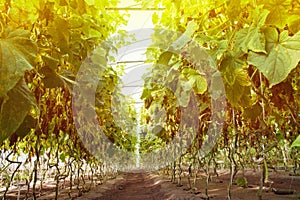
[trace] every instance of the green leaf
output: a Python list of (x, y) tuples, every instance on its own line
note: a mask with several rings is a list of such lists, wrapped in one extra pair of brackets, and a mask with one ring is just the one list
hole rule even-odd
[(94, 5), (95, 4), (95, 0), (85, 0), (86, 3), (90, 6)]
[(107, 59), (106, 56), (107, 52), (104, 48), (100, 47), (99, 47), (95, 49), (94, 49), (92, 54), (90, 56), (92, 63), (95, 64), (100, 65), (102, 67), (106, 67), (107, 63)]
[(166, 51), (162, 53), (159, 58), (157, 62), (159, 64), (164, 65), (168, 65), (169, 62), (173, 54), (173, 53), (169, 51)]
[(2, 35), (0, 42), (0, 78), (1, 76), (0, 83), (1, 87), (0, 88), (0, 97), (4, 96), (8, 91), (15, 87), (15, 86), (23, 75), (24, 75), (25, 71), (33, 69), (33, 65), (35, 64), (35, 59), (37, 50), (36, 46), (30, 39), (30, 32), (25, 30), (21, 30), (19, 29), (15, 30), (9, 26)]
[(198, 26), (195, 22), (191, 21), (190, 21), (187, 26), (186, 30), (177, 40), (172, 43), (168, 50), (162, 53), (159, 58), (157, 63), (163, 65), (168, 65), (170, 60), (175, 53), (186, 45), (191, 39), (191, 37), (198, 28)]
[(244, 188), (248, 187), (248, 185), (247, 178), (245, 177), (238, 177), (236, 181), (236, 183), (239, 187), (243, 187)]
[(183, 91), (188, 92), (190, 92), (193, 86), (191, 83), (192, 82), (187, 81), (186, 79), (182, 79), (182, 80), (178, 82), (182, 85)]
[(207, 83), (205, 78), (200, 75), (192, 75), (188, 78), (190, 82), (191, 80), (192, 85), (196, 88), (196, 93), (198, 94), (202, 94), (207, 91)]
[(56, 69), (59, 63), (59, 60), (51, 56), (47, 55), (42, 55), (42, 59), (45, 65), (50, 68), (54, 70)]
[(224, 89), (224, 84), (222, 74), (218, 71), (217, 71), (213, 73), (211, 77), (211, 84), (209, 88), (209, 93), (211, 94), (211, 98), (215, 100), (219, 98), (223, 95)]
[(262, 112), (262, 108), (260, 104), (258, 103), (255, 104), (250, 107), (244, 109), (243, 113), (243, 117), (247, 120), (255, 121), (257, 118), (257, 117), (261, 116)]
[(300, 37), (299, 33), (298, 33), (291, 37), (287, 35), (287, 31), (283, 31), (278, 37), (278, 33), (275, 28), (271, 29), (268, 29), (267, 36), (271, 36), (267, 40), (267, 49), (268, 53), (267, 55), (254, 53), (255, 52), (250, 52), (248, 58), (248, 63), (257, 67), (264, 75), (269, 81), (271, 87), (285, 80), (288, 75), (297, 65), (300, 59), (300, 42), (299, 37)]
[(251, 97), (252, 93), (251, 95), (251, 87), (244, 87), (244, 91), (242, 97), (241, 97), (239, 102), (239, 106), (243, 108), (248, 107), (253, 104), (253, 99)]
[(62, 54), (68, 53), (69, 48), (70, 32), (70, 26), (69, 21), (62, 17), (56, 17), (53, 22), (51, 26), (48, 29), (49, 32), (53, 38), (54, 43), (60, 48)]
[(266, 50), (268, 54), (274, 46), (278, 43), (279, 39), (279, 35), (278, 34), (277, 29), (270, 27), (266, 28), (265, 27), (264, 32), (266, 40)]
[(295, 34), (296, 33), (299, 31), (300, 31), (300, 19), (299, 14), (300, 16), (300, 12), (299, 10), (297, 14), (293, 14), (289, 15), (289, 26), (288, 26), (291, 32)]
[(153, 24), (157, 24), (157, 23), (159, 19), (158, 15), (155, 11), (152, 16), (152, 22)]
[(232, 21), (236, 20), (239, 16), (239, 15), (241, 12), (241, 1), (228, 1), (228, 6), (226, 10), (226, 14), (229, 18)]
[(182, 75), (180, 75), (178, 79), (178, 83), (176, 89), (175, 94), (177, 102), (177, 106), (178, 105), (185, 107), (187, 106), (190, 100), (190, 94), (192, 87), (191, 83)]
[(300, 135), (298, 135), (295, 141), (292, 143), (291, 148), (296, 147), (300, 147)]
[(220, 65), (220, 70), (223, 74), (226, 81), (229, 85), (233, 85), (234, 84), (236, 79), (235, 72), (238, 70), (243, 69), (246, 65), (246, 64), (245, 60), (241, 59), (239, 55), (238, 54), (231, 51), (232, 52), (228, 52), (222, 61)]
[(270, 12), (269, 10), (263, 9), (263, 6), (261, 5), (257, 7), (253, 12), (253, 24), (258, 27), (263, 27), (261, 26), (265, 25), (266, 19)]
[(188, 21), (187, 27), (184, 33), (171, 45), (171, 49), (176, 50), (178, 50), (182, 48), (190, 41), (192, 36), (197, 29), (198, 29), (198, 25), (194, 21), (190, 21), (189, 23)]
[(64, 80), (65, 79), (62, 79), (60, 75), (55, 72), (54, 70), (47, 66), (44, 67), (39, 70), (40, 75), (41, 74), (43, 74), (44, 78), (42, 79), (44, 83), (45, 87), (49, 88), (62, 87), (66, 84)]
[(165, 129), (160, 125), (155, 125), (152, 129), (152, 131), (151, 132), (156, 135), (158, 135)]
[(59, 0), (59, 6), (67, 6), (68, 4), (66, 0)]
[(264, 34), (261, 33), (259, 28), (258, 27), (250, 26), (252, 27), (242, 29), (237, 32), (236, 38), (236, 42), (237, 48), (240, 48), (243, 52), (247, 53), (249, 49), (255, 52), (261, 52), (266, 53), (265, 48), (265, 38)]
[(209, 54), (214, 60), (216, 62), (222, 58), (223, 54), (227, 51), (228, 45), (228, 41), (226, 40), (222, 40), (218, 42), (215, 43), (217, 44), (216, 47), (207, 51)]
[(226, 84), (226, 86), (225, 84), (226, 95), (231, 105), (236, 106), (238, 106), (239, 102), (243, 95), (244, 91), (245, 88), (236, 82), (231, 86)]
[(142, 99), (146, 99), (151, 96), (151, 91), (149, 89), (145, 88), (144, 87), (142, 94), (140, 98)]
[(191, 75), (199, 75), (199, 72), (196, 70), (192, 68), (186, 67), (182, 69), (182, 74), (187, 77)]
[(265, 37), (263, 33), (261, 33), (261, 28), (264, 24), (267, 17), (269, 13), (269, 11), (265, 10), (260, 9), (262, 8), (257, 8), (254, 12), (254, 17), (253, 22), (250, 27), (239, 30), (236, 35), (236, 41), (235, 43), (238, 49), (239, 47), (243, 52), (247, 53), (249, 49), (250, 50), (256, 52), (261, 52), (266, 53), (265, 48)]
[(249, 105), (251, 100), (250, 97), (250, 88), (249, 90), (251, 83), (249, 77), (245, 69), (240, 68), (236, 68), (231, 71), (226, 71), (224, 74), (226, 82), (225, 85), (226, 95), (230, 103), (234, 106), (240, 106), (244, 107)]
[(31, 130), (31, 129), (35, 127), (34, 126), (35, 121), (33, 117), (31, 115), (27, 115), (20, 126), (19, 127), (15, 132), (20, 138), (22, 138), (26, 136)]
[(190, 92), (183, 90), (177, 90), (181, 92), (176, 93), (178, 92), (175, 93), (175, 94), (177, 98), (177, 105), (184, 107), (187, 107), (190, 100)]
[(1, 106), (0, 109), (0, 143), (1, 143), (18, 129), (23, 122), (28, 113), (33, 105), (36, 105), (35, 102), (33, 95), (29, 90), (24, 80), (24, 78), (21, 78), (17, 85), (11, 90), (10, 90), (4, 98), (0, 99)]
[(251, 86), (251, 82), (249, 77), (247, 71), (243, 69), (237, 69), (233, 72), (232, 71), (233, 75), (234, 73), (235, 79), (241, 86)]
[(66, 158), (66, 155), (63, 151), (60, 155), (60, 160), (63, 162), (65, 162)]
[(289, 14), (289, 10), (293, 9), (292, 8), (290, 1), (291, 0), (265, 0), (263, 3), (265, 8), (271, 11), (266, 20), (267, 25), (268, 24), (271, 24), (277, 26), (277, 27), (282, 29), (288, 24)]
[[(300, 31), (296, 33), (293, 37), (289, 37), (288, 35), (288, 31), (283, 31), (280, 38), (280, 42), (283, 47), (295, 50), (300, 50)], [(282, 37), (282, 35), (285, 35), (286, 33), (286, 37)]]

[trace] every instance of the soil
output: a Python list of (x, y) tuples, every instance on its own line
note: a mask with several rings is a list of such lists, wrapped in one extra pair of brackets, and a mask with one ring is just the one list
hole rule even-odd
[[(115, 180), (95, 188), (81, 197), (76, 199), (81, 200), (87, 199), (88, 200), (164, 200), (191, 200), (204, 199), (223, 200), (227, 199), (227, 190), (229, 179), (229, 175), (227, 170), (219, 171), (219, 176), (213, 176), (208, 186), (208, 198), (205, 194), (205, 178), (204, 173), (197, 181), (196, 187), (198, 188), (195, 192), (188, 189), (188, 184), (187, 177), (183, 177), (182, 182), (182, 186), (180, 187), (170, 181), (170, 177), (166, 176), (147, 172), (133, 172), (120, 174)], [(263, 188), (263, 200), (285, 200), (300, 199), (300, 176), (291, 176), (288, 172), (284, 171), (278, 172), (269, 172), (269, 181)], [(237, 186), (236, 181), (232, 187), (232, 200), (249, 200), (258, 199), (257, 193), (259, 188), (260, 173), (252, 170), (246, 170), (245, 175), (249, 185), (245, 188)], [(275, 194), (275, 191), (285, 193), (292, 193), (290, 194)], [(236, 178), (242, 177), (242, 174), (237, 174)]]
[[(208, 197), (205, 193), (205, 183), (206, 177), (204, 173), (199, 174), (196, 184), (196, 190), (192, 190), (188, 188), (188, 181), (186, 171), (182, 179), (182, 184), (178, 187), (177, 183), (170, 182), (170, 176), (157, 172), (135, 171), (124, 173), (119, 173), (114, 179), (108, 180), (102, 184), (98, 183), (90, 189), (90, 182), (86, 181), (86, 185), (78, 190), (74, 185), (72, 192), (68, 190), (69, 181), (62, 182), (58, 198), (60, 200), (68, 199), (85, 200), (173, 200), (198, 200), (202, 199), (223, 200), (227, 200), (227, 189), (230, 176), (228, 170), (219, 170), (218, 175), (211, 175), (211, 179), (208, 185)], [(300, 176), (293, 176), (290, 171), (279, 170), (281, 171), (269, 171), (269, 181), (263, 186), (263, 200), (300, 200)], [(253, 200), (258, 199), (257, 193), (258, 193), (260, 178), (260, 171), (246, 170), (244, 174), (248, 183), (247, 188), (239, 187), (236, 183), (237, 178), (242, 177), (241, 172), (236, 175), (232, 189), (232, 200)], [(43, 190), (38, 195), (38, 199), (45, 200), (54, 199), (55, 195), (55, 182), (52, 181), (43, 183)], [(17, 199), (17, 191), (15, 190), (8, 193), (8, 199)], [(24, 190), (21, 190), (20, 199), (24, 199)], [(275, 190), (278, 193), (292, 193), (290, 194), (275, 194)], [(71, 199), (69, 195), (71, 193)]]

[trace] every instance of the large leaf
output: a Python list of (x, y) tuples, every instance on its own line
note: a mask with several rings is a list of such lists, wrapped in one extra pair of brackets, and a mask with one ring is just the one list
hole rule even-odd
[[(265, 48), (265, 37), (263, 33), (261, 33), (261, 26), (264, 25), (266, 19), (269, 13), (270, 12), (266, 10), (262, 10), (258, 8), (259, 9), (256, 9), (253, 15), (254, 15), (254, 21), (251, 25), (250, 27), (244, 28), (238, 31), (236, 35), (236, 46), (246, 53), (250, 50), (256, 52), (261, 52), (266, 53)], [(261, 13), (259, 12), (257, 11), (261, 11)]]
[(300, 31), (300, 19), (299, 14), (300, 16), (300, 10), (298, 10), (297, 13), (289, 15), (289, 26), (288, 26), (291, 32), (295, 34), (296, 33), (299, 31)]
[(231, 105), (236, 106), (238, 106), (240, 101), (242, 97), (244, 92), (245, 92), (245, 87), (241, 86), (238, 82), (236, 82), (232, 85), (225, 84), (227, 85), (225, 85), (226, 95)]
[(31, 115), (27, 115), (24, 119), (22, 123), (19, 127), (15, 132), (16, 133), (18, 137), (23, 138), (30, 132), (33, 127), (34, 129), (35, 120)]
[(166, 51), (162, 53), (159, 58), (157, 62), (158, 64), (163, 65), (168, 65), (169, 62), (173, 54), (173, 53), (169, 51)]
[(230, 103), (234, 106), (248, 106), (251, 100), (250, 99), (250, 82), (249, 77), (246, 71), (240, 68), (241, 69), (236, 69), (230, 73), (235, 77), (233, 84), (226, 82), (225, 87), (226, 91), (226, 95)]
[(280, 33), (280, 42), (283, 47), (294, 50), (298, 50), (299, 52), (300, 48), (300, 31), (296, 33), (293, 37), (289, 37), (287, 31), (284, 31), (284, 33), (283, 31), (281, 35)]
[(241, 59), (236, 58), (234, 59), (232, 58), (230, 63), (228, 59), (227, 62), (229, 62), (225, 72), (223, 72), (224, 80), (226, 81), (225, 84), (226, 95), (230, 103), (234, 106), (240, 106), (244, 107), (249, 105), (251, 100), (250, 97), (250, 88), (251, 84), (250, 79), (247, 72), (244, 68), (244, 66), (245, 62)]
[(300, 135), (298, 135), (298, 136), (294, 142), (292, 143), (291, 147), (296, 147), (300, 148)]
[(243, 114), (243, 118), (244, 116), (245, 120), (249, 120), (254, 121), (260, 116), (261, 116), (262, 112), (262, 108), (260, 104), (258, 103), (255, 104), (250, 107), (246, 108), (244, 108)]
[(14, 88), (8, 92), (6, 96), (5, 96), (0, 99), (1, 108), (0, 106), (0, 144), (7, 138), (16, 131), (23, 122), (29, 111), (34, 104), (35, 106), (35, 101), (33, 95), (29, 90), (24, 80), (24, 78), (21, 78), (20, 80)]
[(192, 36), (197, 29), (198, 29), (198, 25), (193, 21), (190, 21), (187, 25), (187, 27), (185, 31), (171, 46), (174, 50), (177, 50), (182, 48), (190, 41)]
[(189, 79), (193, 84), (194, 88), (195, 87), (197, 95), (198, 94), (203, 94), (207, 89), (207, 84), (206, 80), (203, 76), (199, 75), (191, 75), (189, 78)]
[(180, 75), (178, 80), (178, 84), (175, 93), (175, 95), (177, 99), (177, 105), (179, 105), (183, 107), (186, 107), (188, 104), (190, 100), (191, 95), (190, 95), (192, 88), (192, 84), (183, 77), (185, 76), (181, 75)]
[(265, 39), (263, 34), (261, 33), (259, 28), (254, 26), (250, 26), (250, 27), (242, 29), (238, 31), (236, 37), (236, 41), (237, 47), (241, 49), (243, 52), (247, 53), (249, 49), (255, 52), (264, 52), (265, 54)]
[(65, 83), (63, 79), (53, 70), (50, 67), (46, 66), (39, 70), (39, 73), (43, 75), (43, 80), (45, 87), (49, 88), (62, 87), (66, 84)]
[(34, 43), (30, 39), (30, 33), (29, 31), (17, 29), (18, 30), (14, 30), (10, 27), (5, 30), (5, 31), (2, 35), (0, 41), (0, 86), (1, 84), (0, 91), (0, 97), (2, 97), (10, 90), (15, 87), (17, 83), (24, 74), (25, 71), (32, 69), (34, 64), (36, 55), (37, 49)]
[(59, 74), (54, 70), (47, 66), (43, 67), (39, 70), (39, 73), (43, 75), (43, 77), (42, 79), (45, 87), (50, 88), (60, 87), (67, 86), (70, 91), (72, 91), (72, 87), (74, 86), (75, 80), (75, 76), (69, 71), (65, 70), (61, 73), (63, 74)]
[(203, 94), (207, 89), (207, 83), (205, 78), (199, 74), (197, 70), (190, 68), (186, 68), (182, 70), (182, 73), (186, 76), (188, 80), (195, 89), (196, 93), (199, 94)]
[(48, 29), (49, 32), (53, 38), (53, 39), (56, 44), (60, 49), (62, 53), (68, 53), (69, 48), (70, 26), (69, 22), (65, 19), (61, 17), (56, 17), (52, 24)]
[(192, 22), (189, 22), (185, 31), (181, 36), (170, 45), (169, 49), (161, 54), (158, 60), (158, 64), (167, 65), (168, 65), (169, 62), (173, 54), (177, 53), (177, 52), (179, 53), (178, 49), (179, 50), (185, 46), (191, 39), (191, 38), (194, 33), (198, 28), (198, 26), (195, 22), (191, 21)]
[(267, 24), (272, 24), (278, 27), (283, 29), (288, 22), (289, 16), (289, 12), (292, 8), (292, 4), (291, 4), (290, 0), (263, 0), (262, 3), (266, 9), (270, 10), (270, 13), (267, 18), (266, 21)]
[(223, 40), (216, 42), (216, 47), (212, 49), (206, 51), (209, 53), (209, 54), (214, 60), (216, 62), (221, 59), (223, 55), (227, 50), (228, 44), (228, 40)]
[(235, 72), (244, 68), (245, 66), (246, 68), (246, 64), (245, 60), (240, 57), (240, 55), (232, 51), (229, 51), (225, 56), (220, 65), (220, 67), (219, 69), (222, 73), (223, 74), (227, 84), (232, 85), (233, 85), (236, 79), (236, 77)]
[(288, 75), (297, 65), (300, 59), (300, 32), (299, 32), (293, 36), (288, 36), (288, 31), (283, 31), (278, 37), (278, 31), (274, 28), (268, 28), (265, 32), (267, 39), (267, 55), (250, 52), (248, 58), (248, 63), (257, 67), (264, 75), (269, 81), (271, 87), (283, 81)]

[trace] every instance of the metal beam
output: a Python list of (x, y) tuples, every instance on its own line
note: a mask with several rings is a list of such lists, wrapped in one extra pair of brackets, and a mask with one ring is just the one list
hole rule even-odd
[(107, 64), (112, 65), (124, 64), (139, 63), (152, 63), (156, 61), (157, 60), (129, 60), (125, 61), (120, 61), (109, 63)]
[(166, 9), (164, 8), (142, 8), (126, 7), (114, 7), (116, 8), (110, 7), (104, 8), (107, 10), (123, 10), (138, 11), (162, 11)]
[(124, 85), (126, 86), (121, 86), (121, 88), (130, 88), (135, 87), (133, 88), (137, 87), (140, 88), (144, 86), (142, 85)]

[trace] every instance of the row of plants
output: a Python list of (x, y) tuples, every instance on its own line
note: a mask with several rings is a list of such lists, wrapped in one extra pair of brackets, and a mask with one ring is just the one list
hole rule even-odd
[[(293, 166), (295, 170), (299, 167), (299, 79), (300, 41), (299, 12), (300, 8), (296, 1), (226, 1), (183, 1), (171, 0), (155, 1), (149, 2), (139, 1), (145, 8), (149, 6), (166, 8), (161, 14), (155, 13), (152, 19), (157, 28), (153, 35), (153, 48), (149, 48), (147, 55), (149, 60), (157, 60), (145, 82), (142, 98), (145, 103), (141, 115), (141, 124), (144, 128), (140, 146), (141, 157), (146, 161), (153, 161), (149, 154), (168, 146), (174, 140), (179, 142), (161, 154), (161, 162), (167, 163), (172, 179), (180, 185), (184, 167), (188, 170), (189, 177), (196, 181), (198, 169), (202, 168), (207, 173), (206, 186), (210, 178), (209, 168), (217, 169), (221, 160), (230, 170), (230, 179), (228, 187), (228, 199), (232, 199), (231, 186), (238, 171), (250, 167), (260, 166), (263, 172), (258, 197), (262, 198), (262, 186), (268, 180), (267, 173), (269, 165)], [(110, 170), (115, 172), (117, 161), (123, 160), (117, 155), (110, 161), (105, 157), (106, 149), (113, 145), (134, 153), (137, 140), (131, 131), (135, 130), (137, 114), (117, 87), (122, 71), (107, 65), (108, 55), (114, 48), (114, 44), (103, 43), (111, 34), (118, 31), (117, 27), (126, 24), (126, 16), (113, 9), (108, 10), (104, 8), (118, 5), (115, 1), (54, 0), (29, 2), (6, 0), (1, 4), (1, 26), (0, 111), (1, 179), (5, 186), (4, 199), (15, 180), (24, 180), (27, 187), (25, 198), (35, 198), (42, 193), (37, 192), (37, 184), (42, 189), (44, 180), (53, 172), (51, 176), (56, 182), (54, 198), (58, 198), (61, 181), (69, 180), (70, 194), (75, 184), (79, 193), (94, 185), (94, 178), (101, 180)], [(77, 110), (72, 109), (74, 97), (80, 100), (79, 108), (88, 110), (95, 105), (96, 115), (92, 115), (101, 127), (101, 131), (90, 133), (89, 127), (79, 125), (87, 124), (85, 116), (77, 115)], [(89, 102), (87, 96), (91, 94), (74, 94), (73, 87), (79, 74), (84, 80), (97, 86), (95, 93), (95, 102)], [(101, 143), (102, 139), (103, 131), (110, 142)], [(91, 183), (87, 188), (85, 176), (90, 175)], [(179, 155), (177, 159), (162, 157), (171, 154)], [(183, 153), (181, 148), (183, 143), (189, 144)], [(86, 71), (81, 70), (81, 66), (88, 66)], [(84, 88), (93, 87), (87, 83)], [(190, 189), (194, 187), (190, 181)]]
[[(188, 107), (192, 106), (197, 114), (191, 112), (189, 116), (198, 116), (195, 127), (194, 138), (189, 147), (174, 162), (170, 162), (168, 168), (173, 180), (178, 173), (178, 185), (184, 168), (189, 171), (189, 177), (196, 176), (198, 169), (202, 168), (207, 174), (207, 183), (209, 179), (209, 169), (217, 169), (220, 160), (230, 171), (230, 180), (228, 186), (228, 199), (232, 199), (231, 189), (236, 173), (247, 168), (260, 166), (263, 171), (258, 196), (262, 200), (262, 189), (264, 184), (268, 179), (268, 167), (281, 166), (289, 166), (293, 168), (295, 173), (299, 166), (299, 136), (300, 112), (299, 83), (300, 37), (299, 16), (300, 6), (296, 1), (282, 0), (265, 1), (261, 0), (233, 1), (222, 0), (218, 1), (183, 1), (166, 0), (162, 1), (152, 1), (154, 8), (164, 7), (165, 11), (154, 13), (152, 20), (157, 29), (153, 36), (154, 40), (153, 47), (149, 48), (147, 55), (149, 60), (157, 60), (156, 64), (152, 67), (150, 75), (145, 79), (144, 91), (142, 97), (145, 103), (142, 122), (145, 134), (141, 144), (141, 151), (145, 153), (149, 152), (149, 145), (155, 150), (169, 145), (181, 131), (180, 126), (186, 123), (183, 113)], [(215, 85), (213, 78), (221, 74), (223, 84)], [(224, 96), (215, 96), (214, 92), (220, 89), (224, 83)], [(214, 110), (217, 106), (226, 107), (218, 111), (219, 118), (214, 118)], [(211, 151), (202, 150), (210, 143), (212, 144)], [(184, 40), (179, 36), (183, 33), (190, 38)], [(140, 1), (146, 7), (150, 5), (144, 1)], [(198, 103), (192, 102), (194, 94)], [(219, 135), (217, 142), (212, 139)], [(222, 121), (222, 129), (217, 125)], [(221, 133), (213, 133), (212, 129)]]
[[(117, 1), (54, 0), (36, 0), (32, 1), (12, 0), (2, 0), (0, 6), (0, 64), (0, 85), (0, 139), (1, 161), (0, 166), (1, 188), (6, 188), (0, 193), (4, 200), (9, 198), (9, 192), (16, 192), (15, 187), (19, 187), (18, 198), (37, 198), (43, 194), (43, 183), (49, 179), (55, 181), (55, 199), (58, 199), (62, 183), (66, 183), (64, 187), (69, 187), (69, 196), (74, 198), (74, 188), (78, 195), (106, 179), (114, 176), (116, 172), (116, 166), (110, 165), (103, 157), (87, 148), (87, 143), (92, 146), (99, 144), (100, 135), (104, 133), (108, 139), (120, 148), (134, 151), (135, 138), (129, 134), (132, 129), (121, 129), (120, 125), (115, 122), (115, 118), (111, 108), (112, 97), (125, 99), (118, 88), (120, 74), (122, 70), (114, 69), (107, 64), (109, 51), (113, 49), (113, 43), (103, 42), (114, 33), (125, 34), (117, 28), (126, 24), (127, 14), (122, 14), (114, 10), (106, 10), (107, 7), (113, 7), (117, 6)], [(99, 65), (103, 70), (96, 75), (101, 79), (95, 92), (96, 119), (103, 131), (90, 140), (93, 135), (77, 131), (76, 123), (80, 124), (82, 119), (74, 116), (72, 95), (74, 83), (83, 63), (89, 66)], [(134, 112), (130, 110), (130, 105), (125, 103), (116, 110), (120, 112), (128, 112), (135, 118)], [(100, 151), (106, 148), (103, 142), (96, 149)], [(81, 98), (85, 93), (78, 93), (76, 98)], [(92, 76), (90, 82), (94, 81)], [(83, 105), (87, 107), (92, 105)]]

